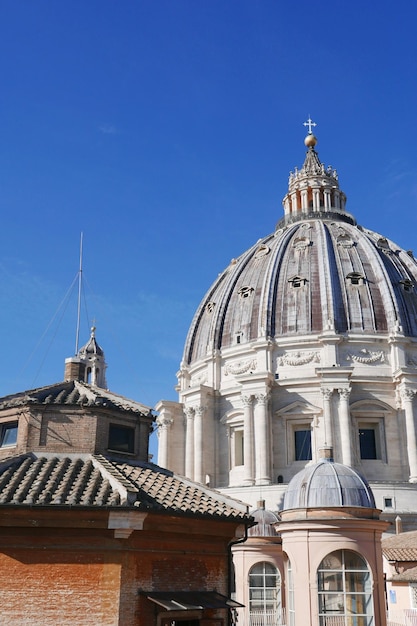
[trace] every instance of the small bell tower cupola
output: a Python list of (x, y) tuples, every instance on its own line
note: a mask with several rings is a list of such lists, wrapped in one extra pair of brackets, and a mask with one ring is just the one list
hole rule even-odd
[(94, 386), (102, 388), (107, 388), (106, 377), (105, 375), (107, 367), (105, 360), (104, 352), (97, 342), (95, 335), (96, 327), (92, 326), (89, 340), (78, 352), (75, 357), (68, 358), (65, 362), (65, 380), (77, 380), (86, 382)]

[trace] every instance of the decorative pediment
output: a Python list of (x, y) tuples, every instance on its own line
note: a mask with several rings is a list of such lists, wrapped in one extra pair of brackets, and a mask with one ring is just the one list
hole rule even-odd
[(313, 405), (305, 402), (296, 401), (284, 407), (276, 412), (276, 416), (277, 415), (284, 417), (289, 417), (297, 415), (316, 415), (322, 413), (322, 408)]

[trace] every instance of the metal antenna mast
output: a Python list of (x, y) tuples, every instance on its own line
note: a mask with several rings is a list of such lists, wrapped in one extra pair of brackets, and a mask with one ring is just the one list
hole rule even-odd
[(81, 231), (80, 240), (80, 256), (79, 261), (78, 284), (78, 294), (77, 317), (76, 337), (75, 350), (75, 355), (78, 355), (79, 345), (80, 321), (81, 302), (82, 282), (82, 272), (83, 250), (83, 234)]

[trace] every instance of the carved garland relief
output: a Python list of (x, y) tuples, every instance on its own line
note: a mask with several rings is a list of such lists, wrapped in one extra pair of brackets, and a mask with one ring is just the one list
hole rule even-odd
[(229, 363), (226, 363), (224, 371), (226, 376), (230, 374), (235, 375), (243, 374), (253, 370), (253, 371), (257, 369), (257, 359), (248, 359), (248, 360)]
[(360, 350), (355, 354), (351, 353), (346, 356), (346, 360), (353, 361), (357, 363), (370, 365), (378, 362), (385, 363), (387, 359), (384, 351), (371, 351), (364, 348)]
[(294, 351), (292, 352), (287, 352), (282, 355), (278, 356), (277, 362), (278, 366), (296, 366), (305, 365), (311, 363), (320, 363), (320, 352), (316, 351)]

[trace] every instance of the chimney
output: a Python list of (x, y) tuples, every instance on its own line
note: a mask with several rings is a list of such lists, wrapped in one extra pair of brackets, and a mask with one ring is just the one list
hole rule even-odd
[(64, 378), (65, 382), (73, 380), (84, 381), (85, 379), (85, 362), (77, 357), (72, 357), (65, 360), (65, 369)]
[(333, 452), (333, 448), (330, 446), (325, 446), (319, 449), (319, 459), (323, 460), (334, 461)]
[(402, 527), (402, 520), (400, 516), (397, 516), (395, 519), (395, 524), (396, 534), (398, 534), (402, 533), (403, 528)]

